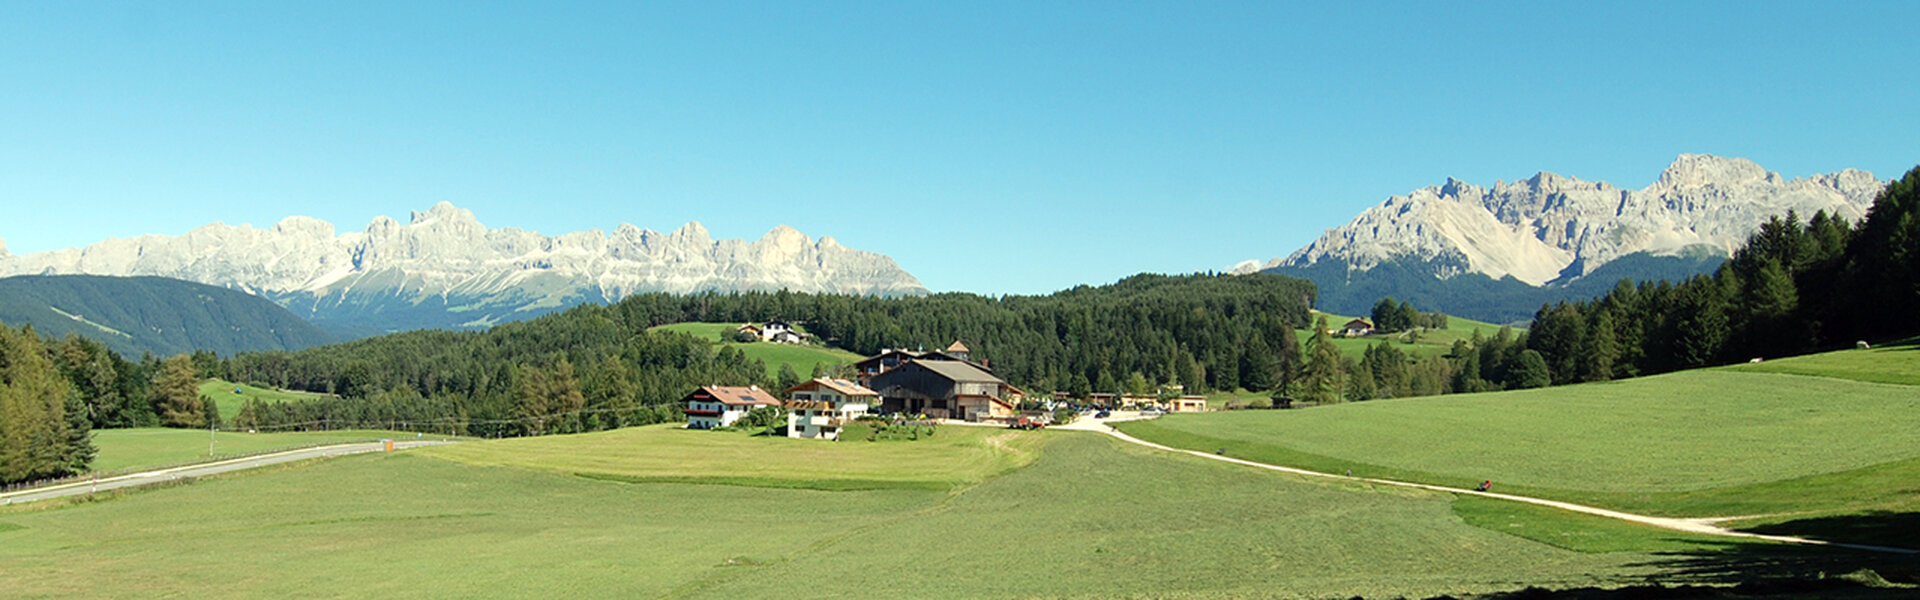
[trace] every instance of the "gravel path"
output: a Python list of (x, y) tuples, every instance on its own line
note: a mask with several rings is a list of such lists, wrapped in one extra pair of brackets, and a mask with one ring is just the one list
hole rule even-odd
[[(384, 447), (382, 442), (364, 442), (315, 447), (194, 465), (183, 466), (18, 491), (0, 494), (0, 505), (15, 504), (165, 482), (243, 470), (296, 461), (381, 451)], [(454, 443), (441, 441), (395, 441), (395, 450), (417, 447)]]
[(1470, 495), (1552, 507), (1569, 511), (1644, 524), (1671, 530), (1706, 535), (1763, 540), (1787, 543), (1826, 546), (1887, 553), (1920, 554), (1920, 550), (1833, 542), (1790, 536), (1768, 535), (1737, 531), (1715, 525), (1738, 517), (1692, 518), (1676, 518), (1642, 515), (1554, 500), (1394, 480), (1348, 476), (1275, 465), (1167, 446), (1135, 438), (1112, 427), (1107, 423), (1143, 418), (1138, 416), (1115, 413), (1114, 418), (1104, 419), (1086, 418), (1054, 428), (1105, 433), (1123, 441), (1151, 448), (1263, 469), (1308, 476), (1338, 479), (1427, 490), (1455, 494)]

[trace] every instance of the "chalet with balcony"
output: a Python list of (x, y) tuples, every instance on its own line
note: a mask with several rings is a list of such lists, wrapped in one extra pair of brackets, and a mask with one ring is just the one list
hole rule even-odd
[(806, 439), (837, 439), (845, 424), (855, 418), (868, 412), (869, 408), (880, 400), (877, 392), (850, 381), (826, 378), (816, 378), (788, 389), (783, 393), (789, 398), (784, 405), (788, 412), (788, 437)]
[(865, 386), (879, 393), (884, 411), (975, 421), (1011, 418), (1023, 393), (983, 368), (968, 361), (915, 359), (872, 376)]
[(729, 426), (755, 408), (763, 406), (782, 406), (780, 401), (757, 386), (747, 387), (704, 386), (682, 399), (686, 403), (687, 429), (715, 429)]
[(1374, 326), (1366, 320), (1356, 318), (1346, 323), (1338, 333), (1346, 337), (1362, 337), (1374, 333)]

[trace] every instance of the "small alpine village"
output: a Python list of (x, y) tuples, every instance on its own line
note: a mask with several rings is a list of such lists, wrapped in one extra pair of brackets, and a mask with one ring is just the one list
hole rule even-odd
[[(851, 364), (856, 379), (817, 377), (780, 391), (763, 390), (756, 386), (702, 386), (685, 397), (686, 428), (708, 430), (726, 428), (742, 423), (777, 422), (783, 412), (785, 437), (839, 441), (844, 428), (863, 421), (883, 427), (890, 423), (999, 425), (1029, 430), (1069, 421), (1080, 412), (1136, 411), (1148, 416), (1169, 412), (1199, 412), (1207, 409), (1205, 396), (1180, 394), (1178, 385), (1167, 386), (1162, 394), (1093, 393), (1078, 397), (1062, 390), (1035, 398), (995, 376), (987, 361), (974, 361), (965, 342), (957, 340), (942, 350), (912, 350), (895, 347)], [(803, 344), (806, 338), (785, 321), (775, 320), (763, 324), (743, 324), (736, 339), (756, 339), (771, 343)], [(775, 416), (742, 421), (757, 411)], [(1365, 335), (1353, 332), (1351, 323), (1342, 335)], [(1274, 398), (1275, 402), (1291, 403), (1291, 398)]]
[(794, 600), (1920, 600), (1920, 76), (1920, 0), (1809, 2), (698, 2), (620, 1), (0, 2), (0, 600), (504, 599)]

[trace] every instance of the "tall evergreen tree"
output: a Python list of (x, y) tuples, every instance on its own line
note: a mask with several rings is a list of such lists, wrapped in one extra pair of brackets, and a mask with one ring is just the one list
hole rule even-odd
[(1342, 397), (1343, 377), (1340, 352), (1334, 345), (1326, 318), (1323, 314), (1315, 321), (1313, 334), (1306, 347), (1307, 359), (1303, 369), (1301, 391), (1305, 399), (1323, 403), (1339, 401)]
[(1275, 389), (1283, 389), (1299, 379), (1304, 365), (1300, 343), (1293, 327), (1282, 327), (1279, 333), (1279, 339), (1276, 350), (1279, 380)]
[(1280, 383), (1280, 361), (1277, 355), (1260, 336), (1250, 336), (1243, 358), (1243, 365), (1241, 371), (1241, 383), (1248, 390), (1272, 390)]
[(1532, 349), (1527, 349), (1520, 352), (1518, 356), (1517, 364), (1511, 369), (1507, 383), (1507, 387), (1511, 389), (1528, 389), (1545, 387), (1551, 384), (1551, 374), (1547, 364), (1540, 352)]
[(1600, 310), (1595, 313), (1594, 319), (1590, 322), (1585, 344), (1582, 349), (1584, 354), (1580, 361), (1583, 381), (1594, 382), (1614, 379), (1614, 366), (1620, 355), (1620, 349), (1617, 339), (1615, 321), (1610, 311)]
[(179, 355), (166, 360), (152, 383), (153, 403), (162, 425), (168, 427), (198, 428), (207, 426), (203, 403), (199, 393), (199, 374), (189, 355)]

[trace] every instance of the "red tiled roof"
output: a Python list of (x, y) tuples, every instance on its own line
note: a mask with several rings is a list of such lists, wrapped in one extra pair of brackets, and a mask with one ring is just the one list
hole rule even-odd
[(878, 396), (879, 393), (851, 381), (821, 377), (802, 383), (781, 392), (788, 395), (798, 391), (825, 388), (836, 392), (844, 396), (852, 397), (867, 396)]
[[(779, 406), (781, 402), (765, 391), (755, 387), (703, 386), (691, 396), (692, 399), (717, 401), (730, 406), (752, 406), (756, 405)], [(707, 397), (700, 397), (703, 392)]]

